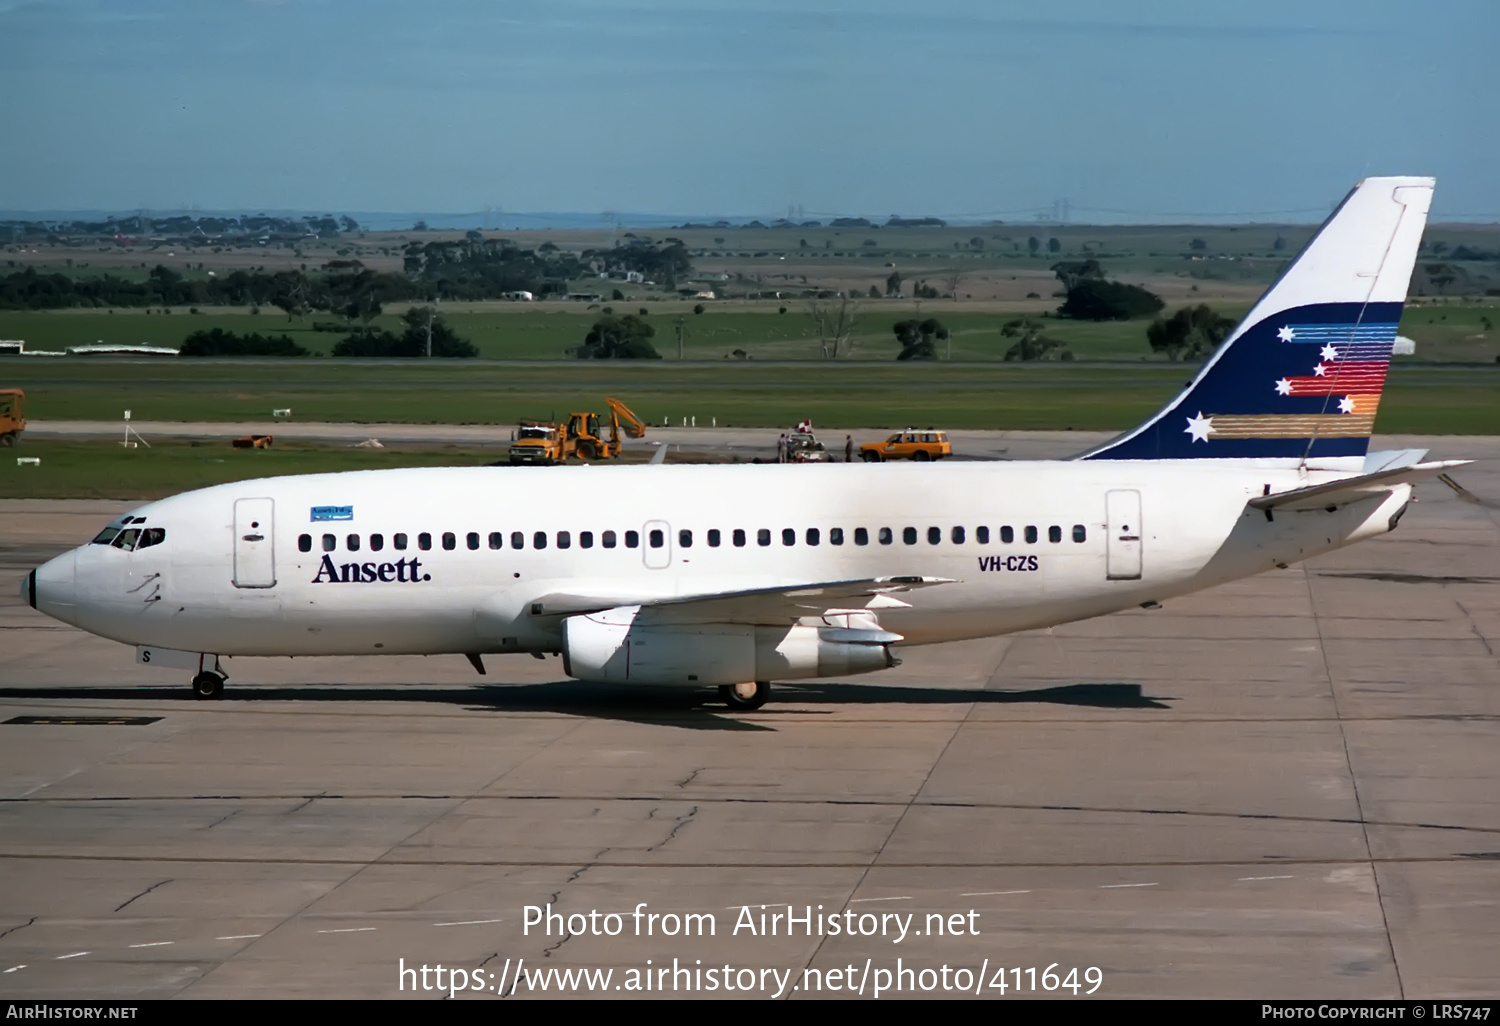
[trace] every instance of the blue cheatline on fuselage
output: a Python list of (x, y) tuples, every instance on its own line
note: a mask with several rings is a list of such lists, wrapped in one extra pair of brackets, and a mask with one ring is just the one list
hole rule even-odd
[(1401, 303), (1327, 303), (1296, 307), (1268, 316), (1224, 343), (1180, 396), (1140, 428), (1086, 455), (1085, 459), (1308, 458), (1365, 455), (1403, 307)]

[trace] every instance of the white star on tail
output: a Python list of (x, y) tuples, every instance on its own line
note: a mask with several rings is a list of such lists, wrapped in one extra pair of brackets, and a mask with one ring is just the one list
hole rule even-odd
[(1339, 409), (1341, 413), (1350, 413), (1354, 412), (1355, 406), (1354, 400), (1350, 397), (1346, 397), (1342, 398), (1339, 404)]
[(1283, 396), (1290, 395), (1291, 391), (1291, 385), (1288, 379), (1284, 378), (1279, 380), (1275, 383), (1277, 394)]
[(1284, 326), (1278, 330), (1278, 339), (1282, 342), (1289, 342), (1293, 340), (1295, 336), (1294, 330), (1289, 326)]
[(1205, 417), (1200, 411), (1195, 418), (1187, 418), (1187, 427), (1184, 432), (1191, 434), (1193, 442), (1202, 441), (1206, 442), (1213, 430), (1211, 417)]
[(1331, 361), (1337, 359), (1338, 355), (1337, 349), (1330, 344), (1325, 344), (1320, 353), (1322, 359), (1326, 361)]
[(1322, 363), (1314, 367), (1314, 372), (1315, 376), (1326, 376), (1326, 367)]

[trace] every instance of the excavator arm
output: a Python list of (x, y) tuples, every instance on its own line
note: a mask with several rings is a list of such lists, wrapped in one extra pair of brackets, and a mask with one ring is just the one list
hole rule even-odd
[(606, 398), (606, 402), (611, 411), (610, 424), (613, 435), (612, 442), (619, 443), (619, 428), (622, 421), (627, 432), (631, 438), (642, 438), (646, 432), (646, 424), (642, 421), (627, 407), (619, 401), (613, 398)]

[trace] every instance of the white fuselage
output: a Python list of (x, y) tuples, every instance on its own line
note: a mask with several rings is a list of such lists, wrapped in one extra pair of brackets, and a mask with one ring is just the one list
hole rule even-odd
[(532, 607), (541, 597), (561, 592), (662, 598), (916, 574), (952, 581), (868, 603), (880, 627), (918, 645), (993, 635), (1091, 617), (1253, 574), (1389, 530), (1411, 495), (1408, 484), (1332, 510), (1267, 514), (1245, 506), (1250, 498), (1349, 476), (1349, 470), (1288, 469), (1244, 461), (1199, 460), (776, 466), (696, 466), (408, 469), (264, 479), (206, 488), (142, 506), (132, 514), (165, 533), (160, 543), (130, 551), (107, 544), (83, 545), (36, 571), (36, 608), (99, 635), (135, 645), (222, 655), (556, 652), (562, 644), (561, 620)]

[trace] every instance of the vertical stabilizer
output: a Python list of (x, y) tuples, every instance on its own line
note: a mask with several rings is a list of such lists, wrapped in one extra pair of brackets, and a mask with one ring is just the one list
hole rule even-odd
[(1295, 462), (1318, 457), (1362, 457), (1366, 452), (1434, 187), (1432, 177), (1367, 178), (1353, 189), (1311, 240), (1175, 400), (1140, 427), (1084, 455), (1084, 459), (1270, 458)]

